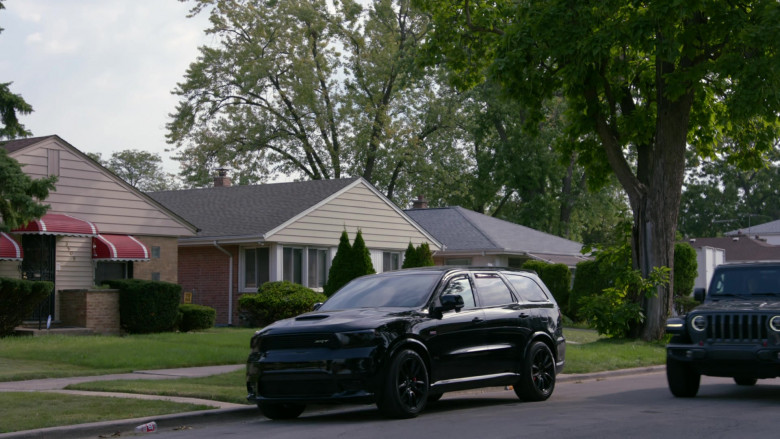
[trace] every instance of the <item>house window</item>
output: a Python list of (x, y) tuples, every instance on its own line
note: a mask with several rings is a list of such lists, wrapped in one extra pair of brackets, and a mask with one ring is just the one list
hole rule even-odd
[(383, 272), (398, 270), (400, 267), (400, 257), (401, 259), (400, 253), (396, 252), (383, 252)]
[(159, 259), (161, 254), (161, 248), (158, 246), (152, 246), (151, 249), (151, 255), (152, 259)]
[(328, 251), (323, 249), (308, 249), (308, 288), (318, 288), (323, 287), (327, 279), (327, 261)]
[(133, 278), (133, 262), (102, 261), (98, 261), (95, 268), (95, 277), (94, 281), (96, 285), (102, 285), (106, 280), (125, 279)]
[(283, 249), (283, 280), (295, 283), (302, 284), (302, 273), (303, 253), (303, 249), (299, 248), (285, 247)]
[(151, 280), (154, 281), (159, 281), (161, 280), (161, 276), (159, 272), (152, 272), (151, 275)]
[(244, 288), (257, 288), (265, 282), (269, 281), (269, 248), (243, 248), (244, 264)]
[(445, 264), (448, 265), (453, 265), (466, 266), (471, 265), (471, 259), (469, 258), (448, 258), (450, 259), (446, 259)]

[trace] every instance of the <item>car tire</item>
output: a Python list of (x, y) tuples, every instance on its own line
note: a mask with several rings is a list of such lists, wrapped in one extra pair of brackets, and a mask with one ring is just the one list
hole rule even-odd
[(265, 417), (274, 420), (296, 419), (305, 409), (305, 404), (283, 403), (277, 403), (263, 402), (257, 405)]
[(736, 384), (742, 386), (753, 386), (757, 383), (757, 379), (756, 378), (746, 377), (735, 377), (733, 378)]
[(672, 394), (677, 397), (683, 397), (688, 398), (695, 397), (699, 390), (701, 375), (690, 364), (676, 360), (667, 356), (666, 374), (669, 388)]
[(552, 394), (555, 387), (556, 379), (555, 359), (548, 346), (542, 342), (534, 342), (528, 350), (527, 356), (524, 360), (520, 379), (513, 387), (516, 394), (521, 400), (528, 401), (543, 401), (549, 398)]
[(377, 406), (386, 416), (394, 418), (409, 418), (416, 417), (424, 408), (428, 399), (428, 372), (425, 362), (414, 350), (407, 349), (399, 352), (393, 356), (388, 365), (383, 391)]

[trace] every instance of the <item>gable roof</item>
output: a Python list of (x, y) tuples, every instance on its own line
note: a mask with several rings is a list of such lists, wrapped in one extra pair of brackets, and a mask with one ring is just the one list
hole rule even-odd
[(52, 138), (56, 138), (57, 136), (52, 135), (48, 136), (36, 137), (11, 140), (0, 142), (0, 147), (3, 147), (8, 153), (12, 153), (19, 150), (31, 145), (35, 144), (47, 139)]
[(148, 195), (197, 226), (200, 229), (195, 239), (239, 237), (262, 237), (286, 222), (355, 183), (359, 178), (322, 180), (242, 186), (216, 187), (184, 190), (152, 192)]
[(455, 207), (412, 209), (405, 210), (406, 214), (427, 230), (430, 234), (446, 246), (446, 252), (477, 252), (486, 251), (496, 253), (521, 254), (532, 254), (546, 260), (542, 255), (572, 255), (580, 260), (584, 259), (581, 254), (582, 244), (564, 238), (538, 231), (534, 229), (475, 212), (455, 205)]
[(742, 235), (737, 236), (706, 238), (698, 238), (692, 239), (688, 242), (695, 248), (710, 247), (719, 248), (725, 250), (725, 262), (750, 261), (773, 260), (780, 260), (780, 246), (773, 245), (769, 244), (764, 241)]
[(780, 234), (780, 220), (776, 220), (761, 224), (753, 225), (747, 228), (739, 229), (724, 233), (726, 236), (743, 235), (741, 234), (754, 235), (776, 235)]

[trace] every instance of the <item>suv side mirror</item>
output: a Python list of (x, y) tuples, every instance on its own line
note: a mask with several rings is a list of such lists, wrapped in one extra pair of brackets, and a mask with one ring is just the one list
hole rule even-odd
[(319, 309), (323, 304), (323, 302), (318, 302), (313, 305), (312, 310), (315, 311)]
[(440, 309), (442, 312), (447, 311), (454, 310), (458, 313), (464, 306), (464, 301), (462, 296), (454, 294), (446, 294), (439, 297), (441, 305)]
[(706, 289), (704, 288), (695, 288), (694, 291), (694, 299), (699, 302), (703, 302), (706, 296)]

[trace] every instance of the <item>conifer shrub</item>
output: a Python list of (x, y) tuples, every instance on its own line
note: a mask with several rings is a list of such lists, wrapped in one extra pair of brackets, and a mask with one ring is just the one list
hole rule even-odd
[(266, 282), (259, 288), (258, 293), (244, 294), (239, 298), (239, 308), (242, 316), (250, 326), (257, 327), (265, 326), (279, 320), (294, 317), (300, 314), (311, 311), (316, 303), (325, 301), (328, 296), (316, 292), (304, 286), (287, 281)]
[(327, 280), (323, 288), (325, 295), (329, 297), (353, 278), (352, 273), (351, 259), (352, 255), (352, 246), (349, 241), (347, 231), (343, 229), (339, 242), (338, 248), (330, 267)]
[(119, 290), (120, 327), (128, 333), (152, 333), (173, 331), (176, 325), (179, 314), (179, 307), (182, 289), (180, 285), (166, 282), (135, 279), (118, 279), (105, 281), (111, 288)]
[(416, 250), (417, 256), (417, 263), (419, 267), (431, 266), (435, 265), (433, 258), (433, 256), (428, 243), (424, 242), (418, 246)]
[(352, 248), (352, 263), (353, 271), (350, 280), (365, 275), (376, 273), (372, 263), (370, 253), (363, 239), (361, 230), (358, 230)]
[(675, 244), (673, 281), (674, 287), (674, 308), (678, 314), (685, 314), (698, 305), (697, 301), (691, 297), (698, 272), (698, 265), (696, 251), (691, 245), (685, 242), (678, 242)]
[(414, 246), (411, 241), (410, 241), (404, 255), (404, 260), (402, 266), (403, 269), (416, 267), (418, 266), (417, 257), (418, 259), (418, 254)]
[(25, 318), (29, 317), (40, 303), (47, 299), (53, 290), (54, 286), (53, 282), (39, 281), (31, 281), (20, 279), (4, 278), (0, 278), (0, 337), (4, 337), (13, 334), (15, 328), (23, 322)]
[(181, 304), (179, 307), (179, 314), (178, 327), (180, 332), (185, 332), (208, 329), (214, 327), (216, 319), (216, 311), (214, 308), (206, 306), (194, 304)]

